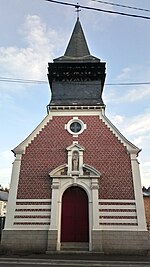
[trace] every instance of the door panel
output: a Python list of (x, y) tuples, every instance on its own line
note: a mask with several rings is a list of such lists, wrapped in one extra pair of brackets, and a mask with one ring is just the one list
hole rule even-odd
[(89, 240), (89, 233), (88, 212), (88, 198), (86, 192), (82, 189), (78, 187), (71, 187), (65, 191), (63, 196), (62, 199), (62, 207), (61, 228), (61, 242), (88, 242)]

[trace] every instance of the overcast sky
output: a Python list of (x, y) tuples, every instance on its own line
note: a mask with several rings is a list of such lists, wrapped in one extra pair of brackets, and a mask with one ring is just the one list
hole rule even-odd
[[(5, 187), (9, 185), (11, 174), (12, 163), (14, 159), (13, 153), (10, 151), (28, 136), (47, 114), (46, 110), (46, 106), (50, 101), (50, 89), (47, 80), (47, 70), (48, 62), (52, 62), (53, 58), (63, 55), (67, 45), (76, 20), (76, 14), (73, 7), (59, 5), (42, 0), (1, 0), (0, 17), (0, 116), (1, 123), (0, 140), (0, 184)], [(116, 15), (82, 9), (80, 13), (80, 19), (91, 53), (106, 63), (106, 73), (107, 71), (106, 83), (146, 82), (150, 82), (150, 20)], [(105, 85), (103, 98), (106, 105), (106, 116), (110, 119), (126, 138), (137, 146), (142, 149), (139, 156), (142, 185), (148, 187), (150, 184), (150, 84), (144, 85), (134, 86), (116, 86)], [(104, 4), (89, 0), (80, 0), (78, 4), (109, 10), (137, 14), (150, 17), (150, 12), (138, 11)], [(110, 2), (128, 5), (143, 8), (150, 9), (150, 0), (111, 0)], [(33, 84), (9, 82), (4, 82), (2, 78), (37, 80), (46, 81), (42, 84)], [(70, 0), (65, 0), (72, 4), (78, 1)]]

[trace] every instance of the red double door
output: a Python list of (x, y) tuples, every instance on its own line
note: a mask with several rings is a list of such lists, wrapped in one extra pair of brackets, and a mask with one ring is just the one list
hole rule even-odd
[(86, 192), (82, 189), (78, 187), (69, 187), (64, 193), (62, 199), (62, 206), (61, 227), (61, 242), (88, 242), (89, 240), (89, 234), (88, 203), (88, 198)]

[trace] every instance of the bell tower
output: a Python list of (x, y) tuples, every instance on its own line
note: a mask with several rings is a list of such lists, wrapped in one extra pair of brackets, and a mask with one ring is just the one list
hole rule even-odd
[(85, 38), (79, 18), (78, 17), (72, 34), (66, 50), (64, 56), (54, 59), (54, 63), (49, 63), (48, 68), (48, 78), (50, 86), (52, 93), (52, 98), (50, 103), (48, 106), (48, 110), (58, 107), (74, 106), (81, 107), (81, 106), (88, 107), (96, 106), (103, 107), (105, 106), (102, 99), (102, 95), (105, 79), (105, 63), (100, 61), (101, 60), (91, 55)]

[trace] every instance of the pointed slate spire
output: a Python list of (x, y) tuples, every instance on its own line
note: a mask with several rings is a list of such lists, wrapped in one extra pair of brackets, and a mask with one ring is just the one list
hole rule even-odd
[(83, 30), (82, 29), (81, 24), (79, 20), (79, 18), (77, 18), (77, 22), (76, 23), (71, 37), (67, 48), (64, 56), (79, 58), (80, 57), (89, 56), (90, 54), (84, 34)]
[(99, 59), (91, 55), (87, 44), (83, 30), (80, 22), (78, 17), (75, 25), (69, 42), (66, 50), (64, 56), (58, 58), (53, 61), (70, 61), (89, 61), (87, 62), (99, 61)]

